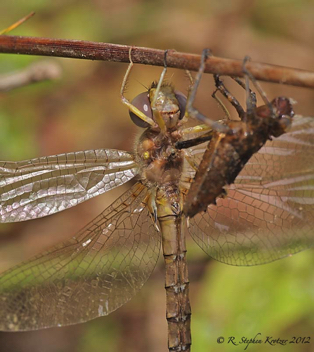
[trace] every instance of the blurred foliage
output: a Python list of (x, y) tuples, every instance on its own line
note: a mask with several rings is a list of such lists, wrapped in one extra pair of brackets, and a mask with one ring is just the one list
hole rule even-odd
[[(231, 336), (236, 337), (236, 341), (240, 341), (242, 337), (253, 338), (258, 332), (264, 342), (267, 336), (275, 338), (287, 339), (291, 341), (293, 336), (300, 337), (311, 336), (314, 326), (314, 307), (313, 303), (314, 287), (313, 267), (314, 259), (311, 250), (294, 257), (281, 260), (270, 264), (248, 268), (238, 267), (228, 267), (219, 264), (209, 271), (204, 279), (204, 285), (199, 295), (202, 303), (196, 307), (199, 318), (194, 324), (195, 334), (195, 350), (200, 351), (205, 350), (209, 340), (213, 339), (212, 344), (216, 344), (215, 337), (224, 336), (226, 340)], [(311, 350), (309, 345), (288, 344), (284, 347), (286, 351), (298, 351)], [(260, 346), (250, 345), (249, 350), (260, 351), (269, 351), (271, 346), (267, 344)], [(224, 343), (218, 351), (230, 351), (235, 347), (230, 344)], [(283, 347), (278, 345), (273, 349), (276, 351)]]
[[(314, 70), (313, 52), (314, 32), (314, 2), (310, 0), (229, 0), (197, 1), (91, 0), (46, 1), (42, 0), (1, 0), (0, 5), (0, 28), (4, 28), (34, 10), (37, 15), (11, 33), (18, 35), (100, 41), (145, 46), (163, 49), (170, 48), (199, 54), (204, 47), (210, 47), (216, 55), (240, 59), (247, 55), (259, 61)], [(126, 64), (65, 59), (56, 59), (63, 67), (63, 78), (59, 81), (39, 83), (0, 95), (0, 157), (4, 160), (17, 160), (78, 150), (102, 148), (132, 149), (133, 139), (138, 132), (129, 120), (127, 111), (120, 101), (119, 89), (126, 69)], [(259, 331), (263, 339), (267, 335), (289, 339), (295, 336), (309, 336), (314, 330), (314, 304), (313, 251), (308, 251), (274, 263), (253, 268), (233, 267), (214, 262), (206, 263), (204, 255), (195, 244), (189, 243), (189, 258), (191, 265), (191, 288), (193, 351), (227, 351), (244, 350), (244, 346), (232, 346), (226, 343), (216, 344), (218, 336), (229, 336), (253, 338)], [(28, 333), (0, 334), (0, 352), (55, 352), (146, 351), (166, 351), (166, 329), (163, 266), (159, 265), (151, 279), (131, 302), (109, 316), (77, 326)], [(50, 218), (1, 227), (0, 240), (0, 269), (5, 268), (36, 253), (70, 235), (89, 221), (119, 194), (115, 191)], [(301, 114), (313, 115), (314, 103), (312, 90), (264, 83), (263, 87), (269, 96), (288, 95), (299, 101), (294, 110)], [(135, 65), (126, 94), (131, 99), (160, 74), (160, 68)], [(209, 97), (214, 88), (210, 75), (202, 80), (196, 104), (205, 114), (219, 119), (224, 115)], [(13, 72), (44, 58), (18, 55), (0, 55), (0, 74)], [(184, 93), (187, 89), (187, 79), (181, 70), (170, 70), (168, 76)], [(312, 342), (308, 345), (272, 346), (270, 351), (313, 351)], [(249, 351), (269, 351), (270, 347), (265, 345), (249, 345)], [(244, 93), (234, 88), (240, 99), (244, 103)]]

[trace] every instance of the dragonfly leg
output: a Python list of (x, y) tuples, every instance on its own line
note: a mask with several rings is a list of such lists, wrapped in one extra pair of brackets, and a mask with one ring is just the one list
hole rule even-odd
[[(189, 97), (189, 95), (192, 87), (194, 83), (193, 77), (192, 76), (189, 70), (187, 70), (185, 71), (188, 78), (190, 82), (188, 91), (188, 95), (187, 100)], [(184, 116), (182, 120), (182, 124), (184, 124), (188, 121), (189, 117), (188, 113), (187, 112), (186, 110)]]
[(250, 97), (253, 107), (256, 107), (257, 102), (256, 97), (255, 91), (254, 93), (249, 87), (246, 87), (246, 84), (237, 77), (231, 77), (232, 79), (244, 89), (247, 90), (248, 88), (250, 96)]
[[(190, 82), (188, 90), (188, 94), (187, 101), (189, 98), (189, 96), (191, 92), (192, 88), (194, 84), (194, 80), (192, 76), (190, 71), (189, 70), (185, 70), (187, 76)], [(183, 125), (184, 124), (188, 121), (189, 117), (189, 115), (187, 111), (185, 111), (185, 114), (182, 120)]]
[(220, 107), (221, 107), (225, 114), (228, 120), (231, 120), (231, 118), (230, 114), (228, 110), (225, 106), (220, 99), (220, 98), (217, 97), (216, 94), (218, 91), (218, 89), (216, 89), (212, 94), (212, 96), (217, 102)]
[(130, 63), (124, 76), (120, 91), (121, 99), (122, 103), (126, 105), (129, 109), (131, 111), (142, 120), (151, 126), (155, 126), (155, 122), (150, 118), (143, 113), (133, 105), (129, 102), (129, 101), (124, 95), (127, 83), (129, 76), (134, 64), (132, 60), (131, 54), (132, 52), (132, 46), (129, 51), (129, 57)]
[(213, 137), (213, 132), (214, 131), (210, 130), (206, 133), (205, 133), (198, 137), (186, 140), (176, 142), (175, 147), (177, 150), (185, 149), (201, 144), (210, 141)]
[(208, 125), (204, 124), (205, 125), (198, 125), (193, 127), (189, 127), (182, 130), (181, 131), (182, 136), (188, 136), (186, 135), (192, 134), (192, 138), (190, 139), (181, 140), (177, 142), (176, 141), (175, 148), (179, 150), (184, 149), (186, 149), (209, 141), (212, 139), (213, 131)]
[(213, 130), (206, 124), (201, 124), (203, 125), (199, 125), (191, 127), (186, 128), (181, 130), (182, 136), (185, 136), (191, 134), (199, 134)]
[(188, 78), (190, 82), (190, 86), (193, 86), (194, 82), (193, 78), (189, 70), (187, 70), (185, 71)]
[(148, 208), (152, 219), (155, 227), (158, 230), (156, 231), (160, 231), (160, 230), (157, 223), (158, 218), (157, 217), (157, 209), (156, 198), (157, 192), (156, 188), (152, 188), (149, 192), (146, 200), (147, 206)]
[(214, 121), (201, 114), (197, 109), (193, 107), (193, 104), (200, 81), (205, 68), (205, 64), (207, 59), (210, 55), (209, 49), (204, 49), (201, 58), (201, 62), (200, 67), (195, 80), (194, 84), (190, 90), (189, 93), (186, 106), (186, 111), (187, 115), (197, 119), (206, 124), (211, 128), (217, 132), (224, 133), (228, 132), (229, 128), (221, 123)]
[(230, 116), (229, 113), (224, 105), (215, 95), (218, 90), (222, 93), (222, 94), (232, 105), (236, 110), (241, 120), (244, 120), (246, 115), (244, 110), (238, 101), (228, 90), (225, 86), (223, 82), (218, 74), (213, 74), (214, 78), (216, 89), (212, 95), (212, 97), (216, 99), (230, 120)]
[(164, 67), (159, 79), (157, 86), (155, 90), (153, 99), (151, 103), (151, 108), (153, 112), (154, 118), (159, 127), (161, 131), (162, 132), (166, 132), (167, 128), (166, 127), (165, 122), (157, 109), (156, 104), (157, 98), (160, 91), (161, 86), (164, 80), (165, 75), (167, 71), (167, 58), (168, 50), (165, 50), (164, 57)]
[[(252, 106), (251, 96), (250, 98), (249, 80), (251, 80), (257, 91), (258, 91), (264, 102), (269, 108), (272, 113), (273, 117), (275, 116), (274, 108), (273, 106), (268, 99), (266, 94), (261, 87), (257, 81), (247, 68), (246, 65), (250, 58), (249, 56), (246, 56), (243, 61), (243, 64), (242, 69), (245, 76), (245, 85), (247, 97), (247, 112), (248, 114), (253, 113), (254, 107), (255, 106)], [(255, 101), (256, 103), (256, 98)]]

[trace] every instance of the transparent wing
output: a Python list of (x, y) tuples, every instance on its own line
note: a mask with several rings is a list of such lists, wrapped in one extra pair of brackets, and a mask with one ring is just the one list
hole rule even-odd
[(269, 262), (305, 249), (313, 245), (314, 239), (314, 118), (295, 118), (292, 129), (286, 134), (266, 144), (258, 153), (253, 156), (236, 179), (235, 184), (227, 188), (227, 198), (217, 200), (217, 205), (210, 205), (205, 213), (199, 214), (190, 220), (190, 226), (189, 231), (194, 239), (204, 251), (212, 257), (222, 262), (233, 265), (254, 265)]
[(147, 188), (138, 182), (73, 238), (30, 260), (0, 275), (0, 330), (29, 330), (80, 323), (101, 316), (107, 315), (128, 301), (142, 286), (150, 275), (156, 264), (160, 249), (160, 236), (155, 228), (144, 202), (147, 194)]
[(137, 174), (137, 168), (132, 155), (124, 151), (100, 149), (80, 152), (69, 153), (18, 162), (0, 162), (0, 222), (13, 222), (33, 219), (53, 214), (71, 207), (114, 188), (128, 181)]

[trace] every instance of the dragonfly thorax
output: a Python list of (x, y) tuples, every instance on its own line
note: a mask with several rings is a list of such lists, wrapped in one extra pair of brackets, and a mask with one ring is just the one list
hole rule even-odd
[(180, 133), (162, 133), (147, 129), (140, 137), (135, 151), (136, 153), (137, 160), (141, 168), (141, 173), (142, 179), (155, 184), (159, 186), (167, 184), (178, 184), (183, 168), (183, 152), (175, 148), (174, 145), (180, 138)]

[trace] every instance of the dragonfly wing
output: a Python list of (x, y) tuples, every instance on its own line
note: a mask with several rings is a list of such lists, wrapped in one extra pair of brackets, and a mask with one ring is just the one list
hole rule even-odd
[(212, 257), (222, 262), (233, 265), (254, 265), (269, 262), (296, 253), (313, 245), (314, 239), (314, 118), (296, 118), (291, 131), (268, 143), (257, 153), (248, 162), (237, 178), (234, 185), (227, 187), (227, 197), (217, 199), (217, 205), (210, 205), (204, 213), (197, 214), (190, 222), (189, 231), (194, 239), (204, 251)]
[(29, 330), (80, 323), (101, 316), (107, 315), (128, 301), (142, 286), (146, 281), (155, 267), (160, 252), (160, 235), (155, 227), (144, 202), (147, 194), (147, 188), (140, 183), (136, 183), (130, 190), (125, 193), (73, 238), (30, 260), (7, 271), (0, 276), (0, 330)]
[(76, 152), (40, 158), (18, 162), (0, 162), (0, 222), (13, 222), (33, 219), (53, 214), (71, 207), (123, 184), (132, 178), (137, 174), (137, 168), (132, 154), (122, 151), (101, 149), (81, 152)]

